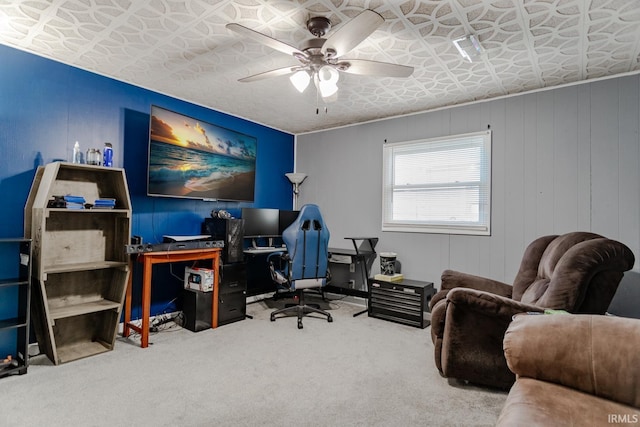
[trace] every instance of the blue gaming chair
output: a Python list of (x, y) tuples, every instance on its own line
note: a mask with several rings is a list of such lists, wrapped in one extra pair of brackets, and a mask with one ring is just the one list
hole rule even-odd
[(282, 252), (270, 254), (268, 258), (272, 277), (280, 291), (295, 292), (299, 302), (294, 305), (277, 310), (271, 313), (270, 321), (275, 321), (277, 315), (297, 315), (299, 329), (303, 328), (302, 319), (306, 314), (314, 313), (326, 316), (329, 323), (333, 321), (331, 314), (317, 307), (305, 304), (304, 299), (304, 290), (310, 288), (321, 288), (326, 285), (328, 272), (328, 245), (330, 234), (320, 213), (319, 207), (310, 203), (302, 207), (296, 220), (283, 231), (282, 238), (287, 249), (286, 253)]

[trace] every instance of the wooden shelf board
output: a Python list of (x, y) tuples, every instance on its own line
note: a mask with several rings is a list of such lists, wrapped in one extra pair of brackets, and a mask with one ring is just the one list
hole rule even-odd
[(82, 342), (66, 345), (57, 345), (57, 356), (60, 363), (64, 363), (106, 352), (112, 350), (105, 344), (99, 341), (86, 341)]
[(104, 300), (101, 300), (79, 304), (58, 308), (50, 308), (49, 312), (52, 319), (60, 319), (80, 315), (115, 309), (119, 309), (120, 303), (102, 299)]
[[(109, 268), (124, 267), (128, 266), (128, 262), (104, 261), (96, 262), (70, 264), (66, 264), (47, 266), (43, 269), (43, 273), (49, 274), (70, 272), (77, 271), (96, 270)], [(124, 245), (123, 247), (123, 253), (124, 251)]]
[(84, 213), (111, 213), (111, 214), (115, 213), (128, 214), (130, 210), (118, 208), (108, 209), (79, 209), (57, 208), (45, 208), (49, 212), (61, 212)]

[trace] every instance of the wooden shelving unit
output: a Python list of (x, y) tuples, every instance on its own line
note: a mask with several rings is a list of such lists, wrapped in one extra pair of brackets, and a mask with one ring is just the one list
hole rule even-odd
[[(131, 205), (124, 169), (55, 162), (38, 169), (25, 206), (25, 236), (33, 239), (33, 297), (32, 311), (34, 328), (39, 345), (53, 363), (58, 364), (112, 350), (114, 346), (123, 305), (129, 271), (125, 245), (129, 242), (131, 218)], [(97, 198), (113, 198), (117, 201), (114, 209), (83, 209), (49, 208), (47, 203), (55, 197), (66, 195), (82, 196), (91, 205)]]
[(0, 318), (0, 360), (4, 361), (11, 355), (11, 363), (0, 365), (0, 377), (15, 374), (26, 374), (28, 366), (28, 354), (30, 315), (29, 311), (31, 291), (31, 243), (30, 239), (14, 238), (1, 238), (0, 243), (0, 256), (2, 260), (0, 272), (0, 301), (8, 302), (7, 306), (13, 308), (6, 313), (8, 317)]

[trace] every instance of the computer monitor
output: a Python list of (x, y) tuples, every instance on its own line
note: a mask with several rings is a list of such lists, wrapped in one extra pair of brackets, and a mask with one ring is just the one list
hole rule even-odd
[(244, 221), (244, 238), (275, 237), (279, 236), (279, 210), (270, 208), (242, 208), (241, 212), (241, 216)]
[(282, 235), (285, 229), (295, 221), (298, 217), (299, 211), (291, 210), (279, 210), (279, 234)]

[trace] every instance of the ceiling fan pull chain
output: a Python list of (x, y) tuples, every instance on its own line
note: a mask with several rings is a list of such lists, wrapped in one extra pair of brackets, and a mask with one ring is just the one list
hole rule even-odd
[[(319, 115), (320, 110), (319, 106), (320, 94), (319, 96), (319, 91), (316, 87), (316, 115)], [(325, 114), (329, 113), (328, 112), (328, 107), (325, 105), (323, 108)]]

